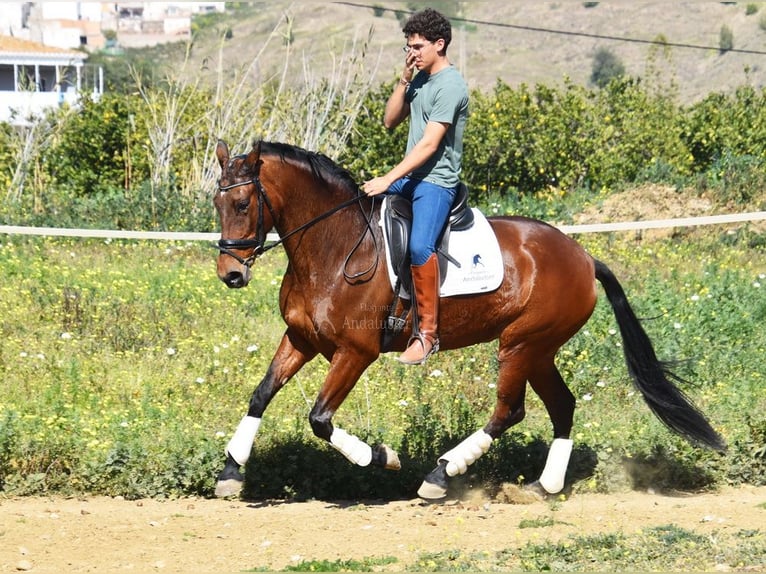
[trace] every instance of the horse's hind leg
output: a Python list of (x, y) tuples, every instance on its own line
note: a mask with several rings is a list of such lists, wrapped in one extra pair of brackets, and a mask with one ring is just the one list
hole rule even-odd
[(418, 491), (418, 495), (425, 499), (439, 499), (446, 496), (449, 477), (466, 472), (468, 466), (489, 450), (492, 441), (502, 435), (507, 429), (523, 420), (525, 413), (524, 403), (529, 362), (529, 354), (522, 349), (517, 348), (512, 352), (501, 354), (497, 390), (497, 400), (495, 409), (489, 422), (483, 429), (476, 432), (438, 459), (438, 466), (428, 474)]
[(276, 394), (285, 384), (303, 365), (314, 357), (315, 353), (298, 338), (288, 330), (283, 337), (279, 347), (265, 375), (252, 394), (247, 414), (242, 419), (227, 446), (225, 467), (218, 476), (214, 495), (221, 497), (237, 495), (242, 487), (243, 477), (239, 469), (247, 462), (265, 409)]
[(530, 486), (536, 490), (539, 485), (547, 494), (554, 494), (559, 492), (563, 489), (566, 472), (572, 450), (573, 442), (569, 437), (572, 428), (576, 399), (567, 387), (554, 363), (553, 357), (546, 361), (538, 363), (531, 374), (529, 380), (531, 386), (543, 402), (553, 425), (553, 438), (544, 469), (539, 479)]

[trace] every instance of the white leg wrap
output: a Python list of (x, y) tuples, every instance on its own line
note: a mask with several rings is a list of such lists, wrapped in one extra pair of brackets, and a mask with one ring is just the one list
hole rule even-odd
[(366, 466), (370, 464), (372, 459), (372, 451), (371, 447), (356, 437), (339, 428), (334, 428), (330, 438), (331, 445), (344, 455), (349, 461), (360, 466)]
[(448, 476), (454, 476), (458, 474), (463, 474), (467, 471), (467, 467), (488, 451), (492, 441), (492, 437), (483, 430), (479, 430), (470, 436), (454, 448), (439, 458), (439, 461), (448, 461), (446, 469)]
[(563, 489), (566, 472), (573, 446), (573, 441), (569, 439), (557, 438), (552, 441), (549, 451), (545, 467), (538, 481), (548, 493), (555, 494), (559, 492)]
[(245, 416), (240, 422), (234, 434), (228, 444), (226, 450), (238, 464), (244, 465), (249, 458), (254, 440), (259, 428), (261, 422), (260, 418)]

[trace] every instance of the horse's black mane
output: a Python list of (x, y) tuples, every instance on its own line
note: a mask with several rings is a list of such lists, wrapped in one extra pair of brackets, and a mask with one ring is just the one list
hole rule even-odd
[(359, 187), (350, 172), (336, 163), (326, 155), (318, 152), (312, 152), (296, 146), (279, 142), (271, 142), (261, 141), (261, 149), (263, 153), (277, 155), (284, 161), (290, 161), (307, 166), (315, 177), (329, 183), (334, 183), (354, 194), (358, 193)]

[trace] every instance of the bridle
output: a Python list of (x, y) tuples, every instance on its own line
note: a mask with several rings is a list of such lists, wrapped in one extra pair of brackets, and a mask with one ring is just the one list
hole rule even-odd
[[(253, 184), (257, 190), (258, 212), (258, 218), (255, 238), (229, 239), (222, 238), (212, 246), (220, 252), (230, 256), (246, 267), (250, 268), (257, 257), (281, 244), (291, 236), (304, 230), (327, 218), (346, 207), (356, 204), (368, 196), (360, 193), (354, 197), (339, 204), (334, 207), (283, 235), (276, 241), (266, 245), (266, 231), (264, 227), (264, 204), (275, 222), (275, 215), (274, 210), (258, 174), (256, 174), (252, 179), (224, 186), (218, 185), (219, 192), (224, 192), (242, 186)], [(344, 266), (344, 275), (349, 279), (357, 279), (372, 270), (377, 264), (377, 248), (375, 249), (376, 261), (367, 269), (359, 273), (350, 275), (346, 273), (346, 267), (351, 257), (361, 243), (367, 231), (372, 231), (371, 226), (372, 213), (375, 202), (373, 198), (370, 216), (365, 215), (367, 226), (365, 231), (346, 259)], [(232, 251), (245, 249), (253, 249), (251, 255), (245, 258)]]
[[(266, 233), (263, 222), (264, 218), (264, 212), (263, 208), (265, 203), (274, 221), (274, 212), (270, 201), (264, 190), (259, 176), (255, 175), (252, 179), (224, 186), (218, 185), (219, 192), (224, 192), (239, 187), (252, 184), (256, 186), (258, 206), (258, 220), (256, 228), (257, 238), (229, 239), (221, 238), (213, 247), (217, 248), (220, 252), (230, 256), (246, 267), (251, 267), (257, 257), (281, 243), (286, 238), (281, 238), (273, 244), (266, 246)], [(235, 249), (253, 249), (252, 254), (245, 259), (231, 250)]]

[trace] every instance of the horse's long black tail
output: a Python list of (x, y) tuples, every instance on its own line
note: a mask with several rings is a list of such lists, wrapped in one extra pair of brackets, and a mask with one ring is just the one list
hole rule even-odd
[(669, 379), (683, 381), (679, 377), (671, 372), (666, 365), (659, 361), (649, 338), (628, 302), (625, 292), (616, 277), (604, 263), (595, 259), (595, 277), (602, 284), (615, 315), (621, 334), (628, 371), (636, 387), (642, 394), (649, 407), (664, 424), (693, 443), (721, 451), (726, 449), (725, 442), (713, 429), (704, 416), (692, 403)]

